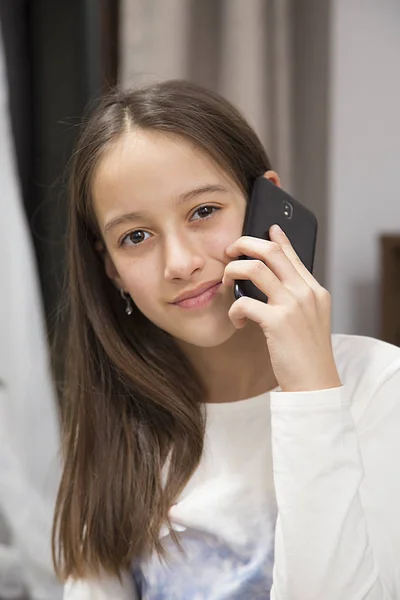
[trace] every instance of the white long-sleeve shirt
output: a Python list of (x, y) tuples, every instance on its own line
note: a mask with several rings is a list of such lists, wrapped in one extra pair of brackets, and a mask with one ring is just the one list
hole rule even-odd
[(156, 556), (134, 566), (121, 582), (111, 577), (66, 583), (65, 600), (398, 600), (400, 596), (400, 348), (367, 337), (334, 335), (332, 339), (336, 363), (344, 386), (321, 391), (288, 393), (277, 390), (237, 402), (206, 405), (207, 423), (203, 456), (200, 464), (178, 501), (170, 510), (173, 526), (179, 534), (186, 556), (182, 556), (173, 544), (168, 533), (163, 532), (165, 545), (170, 552), (169, 565), (162, 564)]

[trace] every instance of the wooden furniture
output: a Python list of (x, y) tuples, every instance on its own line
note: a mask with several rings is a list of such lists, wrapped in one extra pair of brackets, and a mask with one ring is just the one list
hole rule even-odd
[(398, 235), (382, 235), (380, 239), (381, 259), (381, 316), (380, 325), (381, 329), (380, 334), (381, 339), (390, 343), (400, 346), (400, 234)]

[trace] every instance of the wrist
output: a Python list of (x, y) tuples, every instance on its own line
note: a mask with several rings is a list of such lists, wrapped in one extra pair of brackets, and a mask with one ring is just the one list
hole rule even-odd
[(311, 380), (308, 382), (303, 381), (296, 385), (285, 385), (281, 386), (282, 392), (304, 392), (323, 391), (323, 390), (339, 388), (343, 386), (343, 384), (338, 375), (333, 377), (316, 379)]

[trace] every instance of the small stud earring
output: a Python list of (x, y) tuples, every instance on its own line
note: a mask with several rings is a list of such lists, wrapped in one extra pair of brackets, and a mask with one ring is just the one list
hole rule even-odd
[(127, 294), (122, 288), (120, 291), (121, 296), (126, 302), (125, 312), (129, 317), (133, 312), (133, 303), (131, 298), (129, 294)]

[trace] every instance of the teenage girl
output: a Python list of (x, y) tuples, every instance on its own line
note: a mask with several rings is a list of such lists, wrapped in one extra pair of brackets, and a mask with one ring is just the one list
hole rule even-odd
[[(284, 233), (272, 226), (269, 242), (241, 235), (247, 204), (255, 178), (263, 175), (279, 187), (280, 183), (257, 136), (237, 110), (221, 97), (184, 81), (167, 81), (134, 91), (118, 91), (106, 97), (84, 127), (73, 161), (70, 193), (68, 251), (68, 322), (64, 395), (64, 468), (55, 514), (53, 548), (56, 571), (65, 581), (66, 600), (398, 600), (400, 596), (400, 349), (372, 338), (331, 334), (331, 296), (302, 265)], [(246, 297), (234, 300), (233, 280), (250, 280), (270, 298), (268, 304)], [(238, 260), (244, 254), (255, 260)]]

